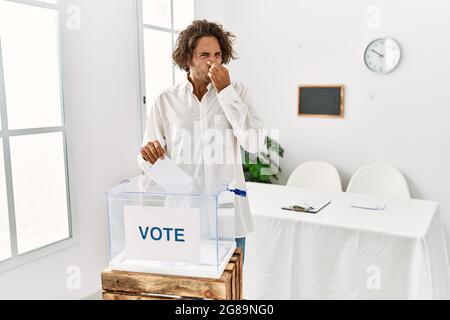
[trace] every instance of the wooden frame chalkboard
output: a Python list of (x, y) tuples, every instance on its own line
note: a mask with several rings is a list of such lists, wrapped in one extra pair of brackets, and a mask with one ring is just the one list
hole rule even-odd
[(342, 118), (344, 113), (344, 85), (298, 85), (298, 116), (321, 117), (333, 117)]

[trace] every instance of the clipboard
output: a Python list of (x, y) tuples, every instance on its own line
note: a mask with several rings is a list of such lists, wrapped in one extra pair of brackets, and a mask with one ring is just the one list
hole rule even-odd
[(331, 201), (329, 201), (320, 207), (316, 208), (309, 207), (309, 208), (296, 205), (286, 207), (282, 207), (281, 209), (286, 210), (297, 212), (299, 212), (315, 214), (319, 212), (331, 203)]

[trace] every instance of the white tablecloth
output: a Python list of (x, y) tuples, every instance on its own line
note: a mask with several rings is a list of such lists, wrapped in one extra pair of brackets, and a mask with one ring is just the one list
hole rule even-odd
[[(440, 222), (437, 203), (423, 200), (403, 200), (369, 195), (345, 193), (329, 193), (277, 185), (247, 183), (249, 203), (256, 225), (256, 231), (247, 236), (244, 269), (244, 298), (249, 299), (450, 299), (450, 279), (449, 264), (442, 226)], [(331, 204), (316, 214), (299, 213), (280, 209), (281, 207), (295, 204), (298, 199), (309, 200), (331, 200)], [(349, 205), (362, 202), (386, 204), (385, 210), (378, 211), (353, 208)]]

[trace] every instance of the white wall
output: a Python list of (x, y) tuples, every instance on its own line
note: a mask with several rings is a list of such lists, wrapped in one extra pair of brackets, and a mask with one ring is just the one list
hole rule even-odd
[[(109, 259), (109, 251), (106, 204), (104, 198), (104, 191), (117, 184), (125, 178), (139, 174), (136, 162), (136, 156), (140, 143), (139, 115), (138, 106), (139, 92), (137, 56), (135, 8), (133, 0), (62, 0), (62, 6), (77, 5), (81, 10), (81, 30), (64, 29), (63, 34), (62, 63), (64, 70), (65, 108), (66, 116), (69, 170), (72, 211), (76, 216), (79, 232), (79, 243), (72, 247), (0, 274), (0, 299), (76, 299), (85, 297), (101, 289), (100, 272), (107, 266)], [(69, 265), (76, 265), (80, 267), (81, 275), (81, 290), (69, 290), (66, 285), (69, 275), (65, 273)]]
[[(232, 78), (244, 83), (249, 87), (257, 109), (268, 127), (281, 129), (280, 141), (286, 152), (281, 164), (284, 170), (282, 184), (298, 163), (319, 159), (329, 161), (339, 169), (345, 188), (352, 173), (363, 164), (381, 161), (391, 162), (405, 174), (414, 198), (435, 200), (439, 203), (441, 215), (446, 228), (447, 246), (450, 250), (450, 128), (449, 124), (450, 110), (450, 2), (446, 0), (416, 1), (399, 0), (395, 1), (379, 0), (368, 1), (302, 0), (197, 0), (197, 17), (217, 21), (237, 35), (236, 50), (241, 58), (230, 64)], [(344, 119), (301, 118), (296, 116), (297, 84), (327, 84), (342, 83), (346, 86)], [(402, 59), (398, 68), (392, 74), (378, 75), (366, 69), (362, 57), (365, 46), (372, 40), (381, 36), (389, 36), (398, 40), (402, 50)], [(381, 30), (371, 30), (366, 27), (366, 8), (374, 3), (381, 8)]]

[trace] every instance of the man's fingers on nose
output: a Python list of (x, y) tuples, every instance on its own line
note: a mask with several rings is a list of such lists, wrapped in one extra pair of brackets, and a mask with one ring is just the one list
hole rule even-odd
[(210, 62), (209, 64), (211, 69), (216, 68), (218, 68), (219, 65), (215, 62)]

